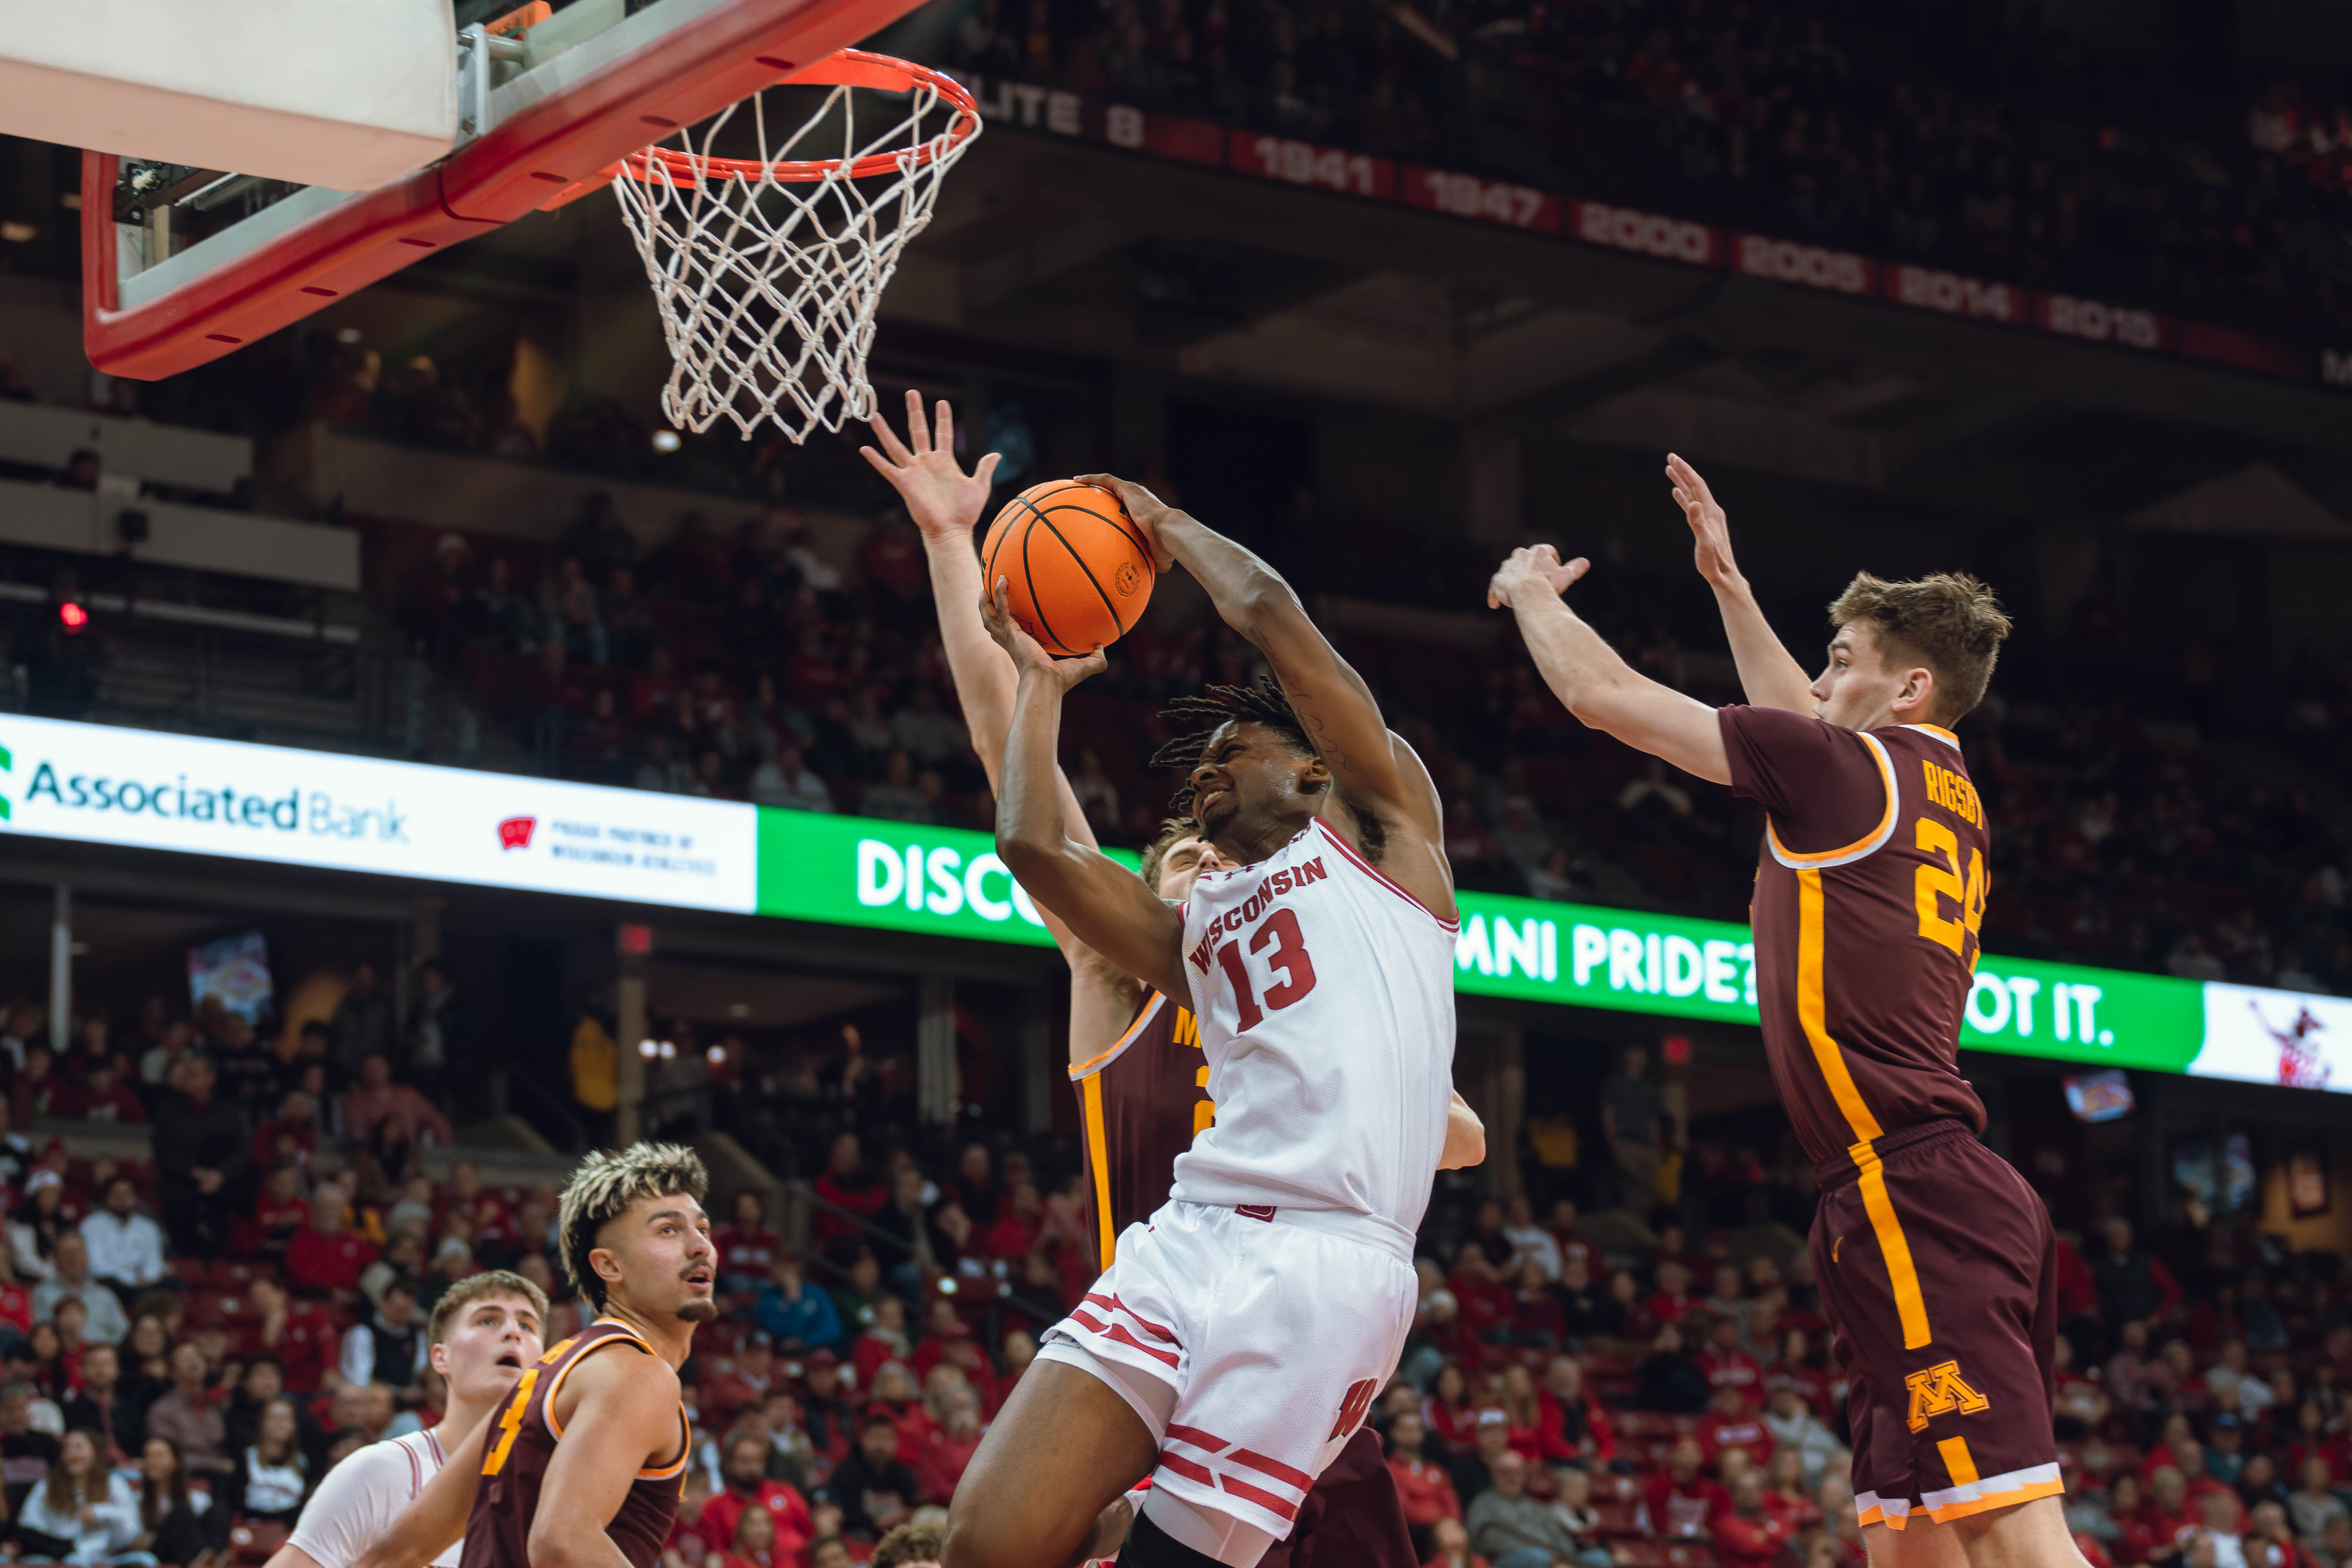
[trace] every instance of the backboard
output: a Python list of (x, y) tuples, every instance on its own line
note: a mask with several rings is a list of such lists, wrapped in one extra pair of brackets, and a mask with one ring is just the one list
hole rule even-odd
[(433, 253), (599, 184), (616, 161), (814, 65), (911, 10), (917, 0), (578, 0), (557, 11), (539, 0), (499, 22), (469, 27), (456, 39), (457, 139), (446, 158), (363, 193), (271, 184), (244, 172), (147, 163), (130, 168), (117, 153), (85, 151), (82, 186), (85, 344), (91, 363), (110, 374), (151, 381), (212, 361)]

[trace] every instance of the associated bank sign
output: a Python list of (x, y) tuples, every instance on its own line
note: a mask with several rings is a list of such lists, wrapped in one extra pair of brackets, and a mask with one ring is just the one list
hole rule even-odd
[(72, 722), (0, 715), (0, 833), (745, 912), (753, 909), (756, 808), (741, 805)]

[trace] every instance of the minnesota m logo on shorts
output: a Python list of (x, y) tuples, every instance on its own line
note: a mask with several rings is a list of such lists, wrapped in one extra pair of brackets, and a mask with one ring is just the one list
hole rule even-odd
[(1906, 1375), (1905, 1382), (1909, 1394), (1907, 1425), (1912, 1432), (1925, 1430), (1932, 1417), (1954, 1413), (1973, 1414), (1989, 1409), (1990, 1401), (1962, 1378), (1956, 1359)]

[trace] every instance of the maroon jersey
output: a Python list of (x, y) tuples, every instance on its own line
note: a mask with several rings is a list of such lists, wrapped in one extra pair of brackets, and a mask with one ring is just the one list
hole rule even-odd
[[(600, 1318), (582, 1331), (548, 1348), (535, 1365), (527, 1368), (501, 1406), (490, 1432), (464, 1541), (460, 1568), (529, 1568), (528, 1540), (544, 1478), (563, 1433), (553, 1414), (554, 1400), (570, 1371), (588, 1356), (620, 1343), (649, 1356), (657, 1353), (634, 1329), (615, 1320)], [(641, 1469), (605, 1531), (634, 1568), (654, 1568), (674, 1521), (691, 1450), (690, 1429), (681, 1403), (677, 1458), (661, 1468)]]
[(1769, 1064), (1795, 1132), (1827, 1179), (1876, 1163), (1871, 1147), (1886, 1132), (1946, 1118), (1980, 1132), (1986, 1121), (1979, 1098), (1956, 1068), (1957, 1040), (1976, 962), (1988, 882), (1986, 819), (1955, 736), (1932, 725), (1898, 725), (1862, 733), (1786, 710), (1731, 706), (1718, 715), (1736, 792), (1761, 802), (1769, 814), (1751, 909), (1758, 999)]
[(1213, 1120), (1214, 1106), (1207, 1095), (1208, 1070), (1193, 1014), (1155, 991), (1149, 995), (1134, 1021), (1108, 1050), (1069, 1069), (1080, 1102), (1092, 1232), (1097, 1238), (1100, 1267), (1108, 1268), (1113, 1260), (1117, 1237), (1131, 1224), (1144, 1221), (1169, 1199), (1174, 1161)]

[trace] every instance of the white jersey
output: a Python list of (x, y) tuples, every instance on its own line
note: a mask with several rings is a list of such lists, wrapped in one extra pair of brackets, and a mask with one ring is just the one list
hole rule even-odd
[[(347, 1568), (386, 1535), (398, 1516), (443, 1467), (446, 1458), (433, 1429), (373, 1444), (352, 1453), (321, 1479), (288, 1541), (323, 1568)], [(462, 1539), (432, 1560), (432, 1568), (457, 1568), (463, 1546)]]
[(1453, 978), (1456, 923), (1440, 920), (1376, 869), (1319, 818), (1259, 864), (1201, 876), (1183, 908), (1186, 964), (1216, 1119), (1175, 1162), (1171, 1199), (1238, 1209), (1277, 1208), (1286, 1217), (1370, 1242), (1409, 1261), (1444, 1141), (1455, 1031)]

